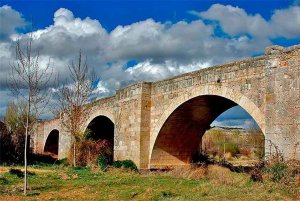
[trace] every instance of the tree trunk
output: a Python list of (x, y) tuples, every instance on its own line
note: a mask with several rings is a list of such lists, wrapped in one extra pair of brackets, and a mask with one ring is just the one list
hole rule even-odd
[(28, 186), (27, 179), (27, 149), (28, 133), (28, 126), (26, 126), (25, 138), (25, 142), (24, 157), (24, 193), (26, 196)]
[(76, 167), (76, 144), (74, 141), (73, 148), (73, 166)]
[(27, 149), (28, 137), (29, 123), (30, 107), (30, 99), (29, 97), (28, 108), (28, 109), (26, 117), (26, 121), (25, 136), (25, 140), (24, 157), (24, 195), (28, 194), (27, 193), (28, 184), (27, 171)]

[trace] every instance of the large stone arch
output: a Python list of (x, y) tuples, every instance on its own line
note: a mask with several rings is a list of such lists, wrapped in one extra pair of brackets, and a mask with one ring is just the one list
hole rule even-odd
[(167, 120), (172, 113), (180, 106), (186, 102), (194, 98), (201, 96), (209, 96), (209, 95), (222, 97), (234, 102), (235, 103), (240, 106), (248, 112), (256, 122), (260, 128), (265, 135), (265, 117), (263, 112), (251, 100), (241, 93), (234, 91), (229, 88), (224, 86), (212, 85), (206, 85), (205, 87), (199, 86), (194, 88), (193, 91), (186, 91), (180, 96), (173, 100), (169, 105), (164, 111), (157, 122), (153, 125), (151, 132), (150, 140), (149, 167), (151, 164), (151, 159), (153, 150), (160, 131)]
[(85, 130), (88, 126), (90, 122), (94, 119), (99, 116), (104, 116), (111, 120), (115, 125), (115, 119), (113, 113), (113, 111), (102, 109), (94, 109), (96, 110), (92, 110), (90, 115), (88, 117), (85, 122), (82, 126), (82, 131), (86, 131)]

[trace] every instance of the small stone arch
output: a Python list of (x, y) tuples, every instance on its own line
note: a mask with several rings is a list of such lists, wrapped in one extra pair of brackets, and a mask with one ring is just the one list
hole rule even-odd
[(114, 116), (112, 112), (108, 110), (104, 110), (100, 109), (102, 110), (95, 109), (95, 111), (91, 112), (91, 113), (88, 117), (84, 124), (82, 126), (82, 131), (86, 131), (85, 130), (88, 126), (92, 120), (99, 116), (104, 116), (111, 120), (115, 125), (115, 120)]
[(83, 127), (84, 135), (85, 139), (88, 139), (94, 141), (102, 140), (106, 140), (107, 143), (108, 141), (109, 148), (112, 152), (110, 156), (109, 155), (111, 162), (113, 159), (114, 155), (113, 150), (114, 152), (115, 131), (115, 125), (114, 118), (113, 114), (109, 111), (105, 110), (96, 110), (95, 112), (90, 115)]
[(58, 130), (57, 129), (53, 129), (49, 134), (46, 139), (43, 151), (44, 154), (48, 154), (54, 156), (54, 157), (58, 157), (59, 151), (59, 135), (60, 135)]
[(192, 99), (197, 97), (210, 95), (222, 97), (231, 101), (235, 103), (240, 106), (248, 112), (256, 122), (265, 136), (265, 127), (264, 114), (251, 100), (241, 93), (232, 90), (226, 87), (220, 86), (212, 86), (214, 85), (208, 86), (203, 87), (197, 87), (192, 91), (187, 91), (180, 96), (173, 100), (170, 105), (166, 108), (161, 116), (157, 122), (156, 122), (151, 130), (150, 142), (149, 165), (151, 165), (151, 159), (153, 150), (160, 131), (165, 123), (169, 117), (178, 107), (182, 105), (186, 102)]

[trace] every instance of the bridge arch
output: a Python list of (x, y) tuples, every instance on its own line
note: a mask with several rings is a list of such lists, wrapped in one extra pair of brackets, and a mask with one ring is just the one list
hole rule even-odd
[(109, 143), (110, 147), (109, 147), (112, 152), (111, 159), (112, 161), (113, 157), (114, 144), (115, 134), (115, 127), (114, 118), (111, 112), (104, 110), (96, 110), (95, 112), (90, 115), (83, 128), (84, 134), (86, 139), (89, 139), (94, 141), (101, 140), (107, 140)]
[(85, 131), (85, 130), (92, 121), (93, 120), (97, 117), (100, 116), (104, 116), (111, 120), (113, 124), (115, 124), (115, 120), (114, 117), (113, 112), (112, 112), (108, 110), (96, 109), (92, 109), (90, 114), (85, 122), (82, 126), (82, 130)]
[[(189, 136), (179, 138), (182, 147), (188, 137), (194, 137), (201, 132), (205, 133), (205, 126), (209, 125), (221, 114), (228, 109), (236, 105), (240, 106), (249, 113), (256, 122), (265, 135), (265, 129), (264, 114), (251, 100), (241, 93), (239, 93), (223, 86), (212, 86), (200, 87), (196, 87), (192, 92), (188, 91), (170, 102), (172, 103), (166, 108), (161, 116), (151, 131), (149, 161), (149, 168), (155, 168), (155, 160), (165, 154), (166, 154), (166, 150), (159, 149), (159, 141), (165, 141), (164, 143), (169, 143), (168, 147), (172, 147), (170, 140), (175, 137), (173, 136), (160, 137), (165, 133), (172, 132), (172, 128), (176, 133), (179, 128), (180, 129), (187, 134), (194, 129), (193, 134), (189, 134)], [(190, 113), (194, 118), (198, 118), (197, 122), (192, 123), (187, 126), (184, 125), (171, 128), (168, 123), (174, 124), (179, 118), (184, 121), (180, 116), (185, 112), (182, 111), (190, 110), (193, 105), (200, 107), (212, 101), (211, 106), (207, 106), (206, 110), (198, 111), (193, 109), (192, 113)], [(204, 112), (208, 113), (211, 112), (215, 113), (206, 120), (207, 122), (202, 124), (202, 127), (197, 127), (197, 123), (205, 121), (199, 117), (199, 112)], [(187, 157), (189, 153), (185, 150), (181, 150), (184, 153), (179, 153)], [(171, 150), (171, 152), (178, 152), (179, 150)], [(177, 154), (173, 154), (172, 158)], [(211, 107), (217, 107), (214, 109)], [(187, 120), (190, 117), (186, 117)]]
[(55, 129), (53, 129), (48, 135), (46, 139), (43, 151), (43, 153), (53, 155), (51, 156), (58, 157), (59, 151), (59, 130)]

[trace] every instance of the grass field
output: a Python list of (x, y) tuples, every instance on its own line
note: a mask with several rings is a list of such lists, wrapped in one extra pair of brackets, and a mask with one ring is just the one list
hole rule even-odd
[[(205, 171), (196, 172), (196, 177), (190, 173), (184, 174), (184, 171), (158, 172), (145, 172), (141, 173), (128, 171), (120, 169), (109, 169), (106, 173), (97, 168), (76, 168), (60, 166), (31, 166), (29, 169), (30, 172), (29, 183), (30, 190), (27, 196), (22, 195), (22, 175), (17, 175), (14, 171), (10, 171), (11, 167), (0, 167), (0, 200), (240, 200), (295, 200), (300, 199), (300, 193), (299, 186), (291, 187), (269, 181), (262, 183), (250, 181), (248, 174), (231, 172), (227, 169), (214, 165), (209, 166)], [(18, 167), (13, 168), (18, 170)]]

